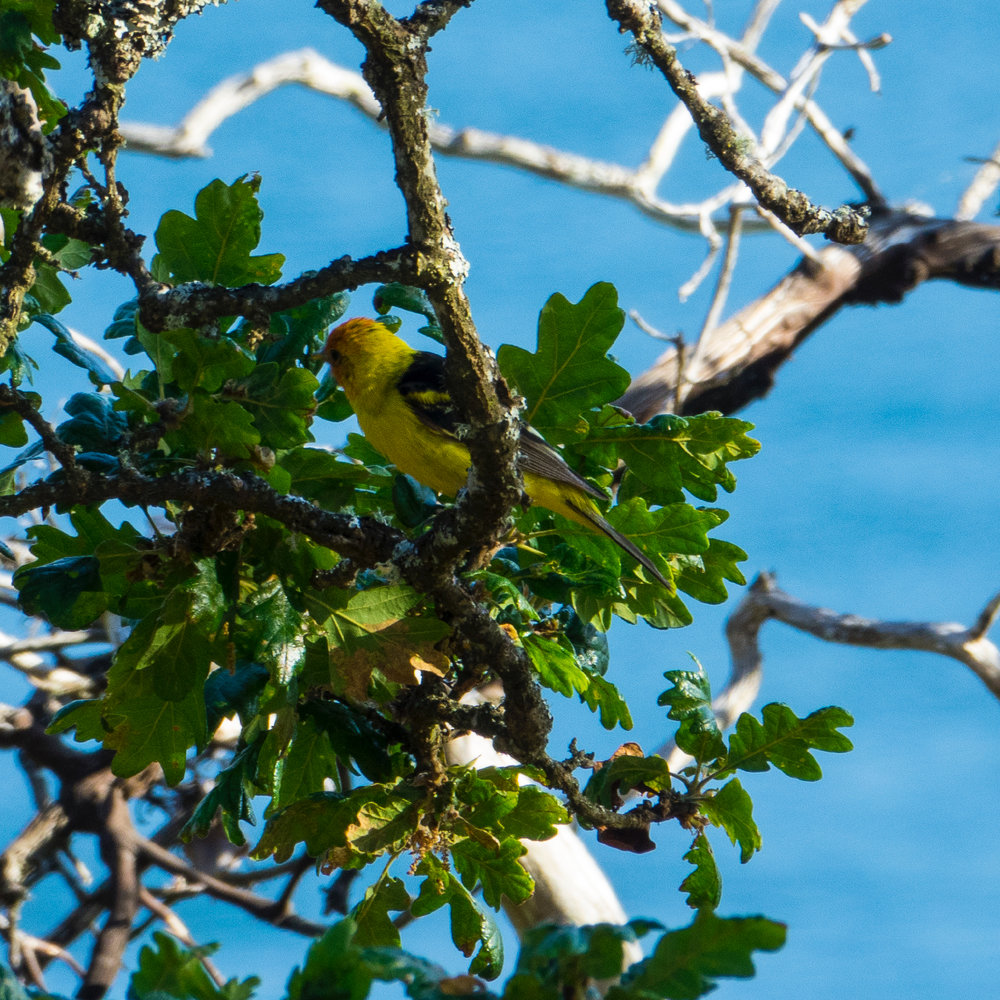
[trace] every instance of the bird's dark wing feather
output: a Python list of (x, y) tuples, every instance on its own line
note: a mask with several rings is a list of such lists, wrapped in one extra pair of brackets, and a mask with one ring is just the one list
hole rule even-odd
[(443, 357), (429, 352), (417, 352), (409, 366), (397, 383), (397, 388), (419, 420), (432, 429), (455, 437), (458, 425), (462, 422), (447, 389)]
[[(399, 391), (415, 414), (424, 424), (440, 432), (455, 436), (458, 427), (463, 421), (449, 394), (446, 383), (443, 357), (429, 352), (417, 352), (409, 366), (397, 383)], [(573, 486), (598, 499), (605, 499), (604, 495), (570, 468), (559, 452), (528, 426), (522, 423), (521, 428), (519, 464), (522, 472), (530, 472), (543, 478)]]
[(530, 472), (553, 481), (573, 486), (598, 499), (605, 499), (604, 495), (570, 468), (557, 450), (551, 446), (533, 430), (529, 426), (521, 424), (519, 466), (522, 472)]

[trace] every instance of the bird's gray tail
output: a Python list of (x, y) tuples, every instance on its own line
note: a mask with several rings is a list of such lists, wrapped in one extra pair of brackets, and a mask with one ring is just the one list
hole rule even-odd
[(661, 573), (644, 552), (627, 537), (610, 525), (590, 504), (569, 502), (575, 512), (580, 514), (590, 525), (609, 538), (644, 567), (654, 578), (671, 592), (675, 591), (674, 585)]

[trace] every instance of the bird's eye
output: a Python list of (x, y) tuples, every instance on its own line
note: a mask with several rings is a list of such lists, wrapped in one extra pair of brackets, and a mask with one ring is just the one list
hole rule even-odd
[(341, 360), (341, 356), (340, 352), (336, 350), (331, 348), (327, 354), (328, 359), (331, 364), (337, 364)]

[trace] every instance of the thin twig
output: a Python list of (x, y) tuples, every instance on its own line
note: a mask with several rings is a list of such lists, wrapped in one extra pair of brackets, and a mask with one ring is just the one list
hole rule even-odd
[[(140, 891), (140, 901), (151, 913), (161, 920), (170, 932), (188, 947), (193, 949), (197, 948), (197, 943), (191, 934), (187, 926), (175, 911), (158, 900), (150, 891), (143, 887)], [(204, 952), (198, 952), (198, 958), (205, 970), (219, 988), (225, 985), (226, 979), (217, 967)]]
[[(676, 24), (692, 35), (717, 49), (724, 48), (735, 62), (743, 67), (756, 79), (775, 93), (785, 93), (789, 81), (755, 54), (752, 47), (736, 41), (705, 22), (688, 13), (676, 0), (658, 0), (659, 9)], [(851, 176), (868, 201), (874, 205), (883, 205), (885, 200), (868, 167), (850, 147), (840, 130), (834, 126), (824, 111), (814, 102), (803, 98), (801, 108), (813, 129)]]
[(243, 889), (228, 884), (219, 879), (201, 872), (165, 848), (145, 838), (139, 837), (137, 841), (138, 850), (157, 866), (175, 875), (182, 876), (191, 886), (202, 888), (206, 894), (222, 901), (235, 905), (267, 923), (311, 937), (319, 936), (326, 930), (324, 926), (278, 907), (274, 901)]

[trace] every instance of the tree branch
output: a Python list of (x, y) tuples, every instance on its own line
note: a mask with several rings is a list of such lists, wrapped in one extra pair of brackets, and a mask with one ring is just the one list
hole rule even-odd
[(954, 623), (894, 622), (863, 618), (852, 614), (842, 614), (808, 605), (780, 590), (769, 574), (761, 574), (748, 590), (740, 606), (738, 623), (727, 629), (736, 660), (736, 649), (744, 660), (760, 659), (757, 634), (763, 622), (773, 619), (827, 641), (876, 649), (902, 649), (934, 653), (952, 658), (966, 665), (979, 677), (994, 696), (1000, 700), (1000, 649), (984, 636), (1000, 610), (1000, 594), (992, 598), (971, 628)]
[(803, 340), (845, 305), (897, 302), (923, 281), (939, 278), (974, 287), (1000, 289), (1000, 226), (917, 216), (897, 211), (876, 214), (866, 244), (849, 248), (830, 246), (818, 251), (815, 260), (804, 259), (770, 291), (710, 331), (707, 344), (697, 346), (698, 368), (688, 363), (680, 372), (676, 347), (664, 353), (650, 369), (634, 379), (618, 403), (642, 421), (669, 407), (680, 384), (683, 414), (712, 410), (733, 413), (770, 391), (777, 370)]
[(749, 186), (759, 203), (775, 214), (797, 234), (822, 233), (835, 242), (855, 245), (864, 240), (868, 224), (863, 213), (844, 205), (832, 212), (813, 205), (803, 193), (792, 189), (745, 149), (749, 137), (737, 133), (725, 113), (707, 102), (699, 92), (695, 78), (678, 61), (676, 51), (663, 37), (659, 15), (651, 6), (638, 0), (606, 0), (609, 16), (618, 22), (622, 32), (631, 31), (639, 48), (661, 71), (673, 91), (689, 110), (703, 140), (729, 171)]
[(312, 937), (318, 937), (325, 931), (325, 926), (297, 915), (289, 911), (286, 905), (278, 905), (275, 901), (238, 887), (234, 886), (198, 870), (165, 848), (136, 834), (135, 845), (138, 852), (160, 868), (184, 879), (191, 885), (202, 887), (207, 894), (221, 901), (229, 903), (274, 926)]
[[(685, 11), (676, 0), (657, 0), (660, 10), (672, 21), (693, 37), (703, 41), (744, 69), (775, 94), (782, 94), (788, 91), (789, 81), (756, 54), (745, 38), (739, 42)], [(868, 167), (851, 148), (840, 129), (834, 126), (820, 106), (808, 96), (797, 96), (793, 107), (799, 110), (859, 187), (867, 202), (874, 208), (885, 205), (885, 199)]]
[(98, 934), (84, 980), (77, 993), (78, 1000), (99, 1000), (110, 989), (120, 970), (124, 952), (129, 943), (131, 930), (140, 905), (140, 884), (134, 840), (136, 836), (128, 806), (120, 787), (114, 786), (107, 801), (107, 810), (99, 836), (102, 857), (110, 872), (111, 904), (105, 923)]

